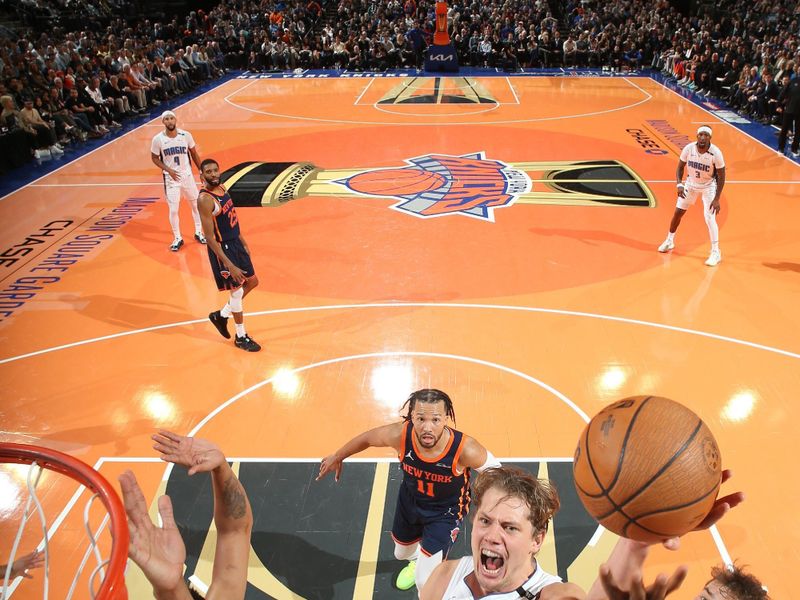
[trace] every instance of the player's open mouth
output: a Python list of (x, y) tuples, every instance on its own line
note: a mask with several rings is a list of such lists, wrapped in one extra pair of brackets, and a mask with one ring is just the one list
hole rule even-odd
[(498, 553), (485, 549), (481, 549), (480, 559), (482, 572), (486, 575), (491, 576), (499, 575), (504, 565), (505, 561)]

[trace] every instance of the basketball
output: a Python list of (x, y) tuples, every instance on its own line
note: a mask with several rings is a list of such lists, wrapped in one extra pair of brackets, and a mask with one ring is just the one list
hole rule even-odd
[(589, 514), (607, 529), (623, 537), (646, 542), (655, 542), (684, 534), (694, 529), (709, 513), (716, 499), (721, 481), (721, 455), (714, 437), (701, 418), (680, 403), (662, 397), (636, 396), (618, 401), (606, 407), (593, 417), (582, 433), (574, 457), (574, 480), (578, 495)]
[(438, 188), (445, 182), (445, 178), (440, 174), (415, 168), (405, 168), (401, 169), (382, 169), (360, 173), (348, 179), (348, 184), (351, 189), (364, 194), (399, 196), (419, 194)]

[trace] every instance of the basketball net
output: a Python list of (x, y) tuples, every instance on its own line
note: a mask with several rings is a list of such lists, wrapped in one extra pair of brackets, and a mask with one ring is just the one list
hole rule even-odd
[[(43, 567), (31, 570), (30, 575), (33, 579), (24, 582), (25, 586), (41, 587), (43, 600), (51, 598), (51, 573), (56, 572), (62, 575), (66, 569), (61, 562), (63, 551), (55, 554), (52, 547), (53, 537), (85, 490), (89, 490), (90, 496), (83, 505), (83, 526), (88, 540), (82, 557), (66, 593), (66, 598), (91, 598), (95, 600), (127, 600), (127, 594), (124, 583), (124, 574), (129, 540), (126, 516), (121, 500), (109, 482), (97, 471), (74, 457), (46, 448), (27, 445), (2, 443), (0, 447), (0, 462), (26, 465), (19, 469), (7, 464), (9, 474), (27, 489), (27, 497), (21, 519), (7, 558), (6, 568), (1, 574), (0, 600), (9, 600), (24, 579), (21, 573), (11, 577), (14, 562), (31, 550), (28, 546), (21, 550), (23, 536), (30, 520), (36, 515), (41, 529), (41, 540), (35, 548), (44, 555)], [(73, 495), (67, 506), (55, 520), (49, 522), (37, 487), (45, 471), (54, 471), (77, 481), (81, 486)], [(110, 556), (104, 559), (101, 546), (108, 547), (108, 540), (102, 538), (105, 531), (110, 539)], [(99, 497), (103, 506), (100, 511), (91, 509)], [(91, 525), (99, 519), (99, 524)]]

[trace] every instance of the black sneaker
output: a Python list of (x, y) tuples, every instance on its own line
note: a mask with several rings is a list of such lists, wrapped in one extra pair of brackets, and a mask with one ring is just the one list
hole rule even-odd
[(170, 251), (174, 252), (178, 252), (180, 249), (184, 244), (184, 243), (183, 239), (175, 239), (171, 245), (170, 246)]
[(261, 346), (253, 340), (247, 335), (241, 337), (237, 335), (235, 339), (235, 346), (249, 352), (257, 352), (261, 350)]
[(208, 317), (211, 322), (216, 328), (223, 337), (227, 339), (231, 339), (231, 335), (228, 330), (227, 321), (228, 323), (228, 318), (222, 316), (220, 311), (215, 311), (210, 313)]
[(199, 232), (194, 234), (194, 236), (195, 240), (202, 244), (207, 244), (207, 240), (202, 232)]

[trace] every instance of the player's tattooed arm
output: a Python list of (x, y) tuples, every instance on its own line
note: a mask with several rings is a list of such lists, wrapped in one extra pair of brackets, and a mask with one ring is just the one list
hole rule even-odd
[(247, 516), (248, 502), (246, 494), (241, 484), (229, 467), (226, 473), (221, 473), (221, 476), (225, 478), (222, 484), (221, 503), (224, 512), (226, 516), (232, 519), (242, 519)]

